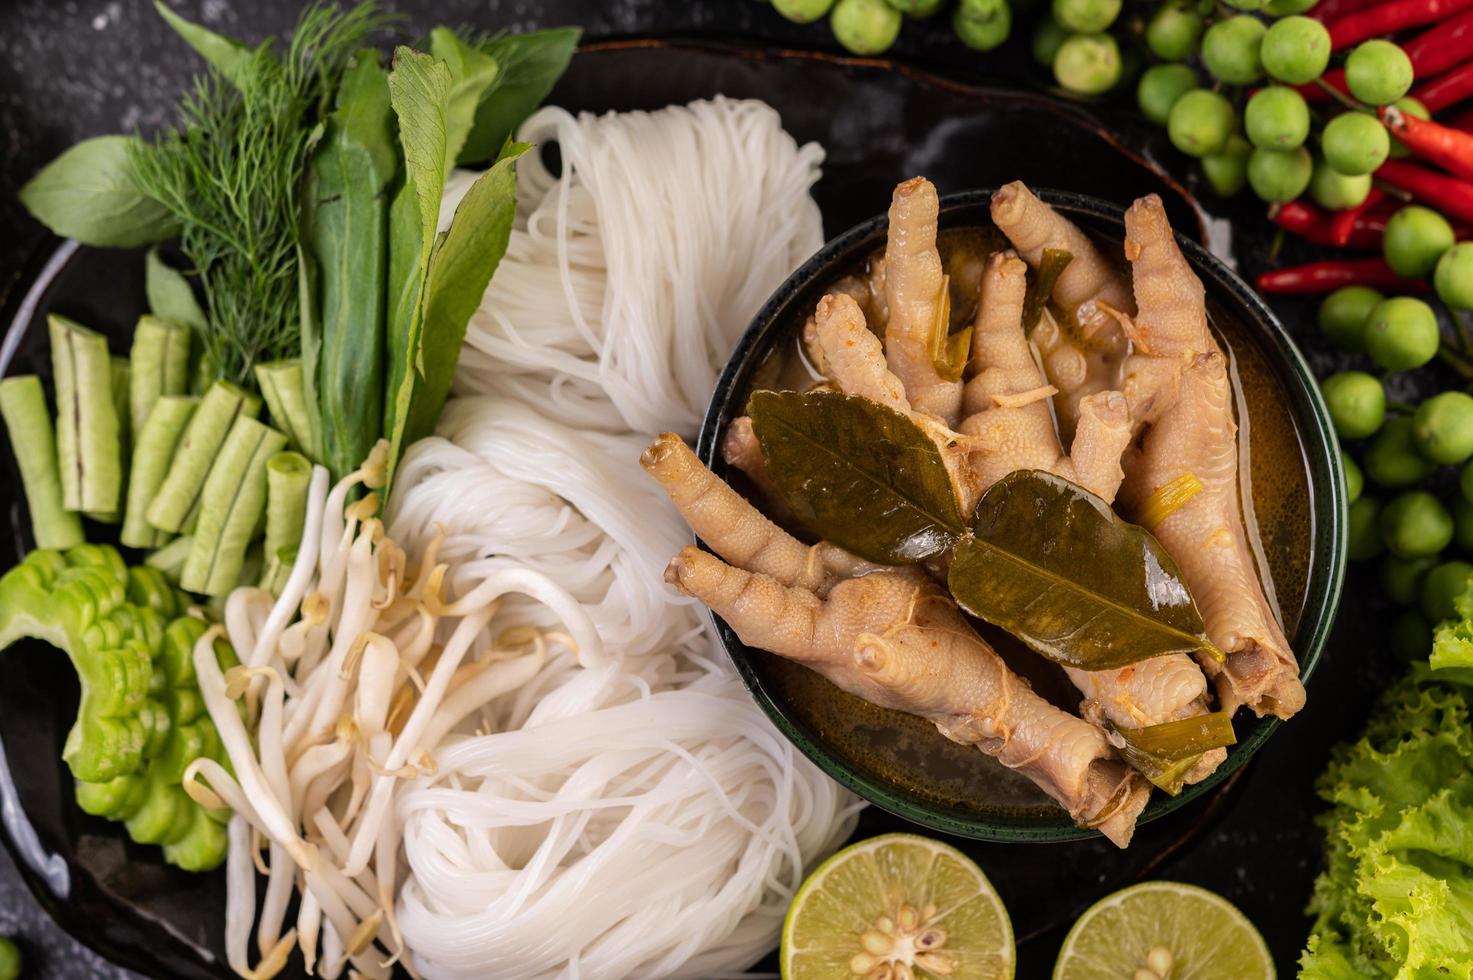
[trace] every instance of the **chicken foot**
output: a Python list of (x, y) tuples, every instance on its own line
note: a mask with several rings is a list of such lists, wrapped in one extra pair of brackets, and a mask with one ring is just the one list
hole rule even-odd
[(920, 570), (877, 568), (825, 543), (809, 548), (786, 534), (704, 467), (679, 437), (665, 433), (644, 453), (641, 463), (666, 490), (696, 532), (727, 561), (693, 547), (684, 548), (669, 564), (666, 581), (709, 605), (748, 644), (808, 665), (844, 690), (880, 706), (923, 716), (951, 740), (973, 746), (1024, 774), (1065, 808), (1079, 825), (1097, 828), (1121, 848), (1128, 844), (1136, 820), (1149, 795), (1149, 785), (1117, 756), (1098, 728), (1049, 704), (1013, 673), (967, 623), (948, 595)]
[(1126, 362), (1124, 389), (1134, 423), (1144, 429), (1140, 452), (1129, 461), (1122, 496), (1126, 512), (1139, 518), (1142, 506), (1158, 488), (1189, 473), (1202, 482), (1203, 491), (1150, 528), (1176, 561), (1201, 610), (1209, 638), (1227, 655), (1222, 665), (1205, 656), (1199, 658), (1216, 685), (1222, 708), (1230, 713), (1244, 704), (1257, 714), (1289, 718), (1304, 705), (1305, 695), (1296, 659), (1266, 598), (1247, 539), (1240, 499), (1237, 432), (1226, 362), (1208, 328), (1203, 287), (1178, 247), (1159, 198), (1152, 195), (1138, 201), (1127, 211), (1125, 252), (1133, 267), (1137, 315), (1118, 317), (1137, 349)]

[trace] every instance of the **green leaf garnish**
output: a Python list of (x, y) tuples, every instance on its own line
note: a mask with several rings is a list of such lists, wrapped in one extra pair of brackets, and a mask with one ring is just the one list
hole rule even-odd
[(1028, 281), (1023, 310), (1023, 326), (1025, 333), (1030, 333), (1037, 324), (1059, 278), (1074, 258), (1072, 253), (1064, 249), (1049, 248), (1043, 251), (1037, 271), (1028, 269)]
[(1118, 748), (1127, 761), (1157, 787), (1174, 796), (1181, 791), (1186, 776), (1204, 752), (1237, 743), (1229, 714), (1216, 712), (1137, 729), (1110, 727)]
[(864, 398), (832, 392), (792, 392), (758, 391), (752, 395), (748, 410), (767, 464), (767, 473), (803, 524), (813, 533), (868, 560), (893, 565), (915, 563), (943, 552), (965, 532), (965, 524), (945, 464), (935, 443), (909, 416)]
[(1073, 483), (1043, 471), (1015, 471), (990, 488), (979, 503), (972, 522), (972, 535), (957, 543), (948, 583), (953, 595), (965, 610), (1014, 634), (1040, 654), (1064, 665), (1089, 670), (1111, 669), (1161, 655), (1215, 649), (1206, 637), (1203, 621), (1174, 561), (1149, 532), (1120, 518), (1102, 499)]

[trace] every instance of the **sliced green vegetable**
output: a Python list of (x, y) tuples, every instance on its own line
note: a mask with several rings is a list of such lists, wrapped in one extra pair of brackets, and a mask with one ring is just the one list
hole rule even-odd
[(58, 235), (99, 247), (131, 248), (168, 240), (177, 236), (180, 227), (167, 210), (140, 187), (132, 162), (132, 153), (143, 151), (144, 145), (133, 137), (113, 135), (97, 137), (79, 142), (62, 153), (22, 187), (19, 196), (22, 203), (33, 216)]
[(170, 464), (168, 473), (148, 509), (146, 520), (156, 528), (173, 533), (192, 533), (199, 515), (206, 479), (235, 422), (240, 418), (255, 418), (260, 409), (260, 401), (232, 383), (220, 381), (210, 387), (191, 418)]
[(266, 469), (267, 489), (266, 527), (264, 548), (269, 560), (285, 549), (299, 547), (305, 522), (308, 490), (311, 477), (312, 465), (306, 458), (296, 452), (283, 452), (271, 457)]
[(1112, 740), (1126, 760), (1156, 786), (1174, 797), (1180, 792), (1186, 777), (1205, 751), (1237, 744), (1229, 714), (1216, 712), (1137, 729), (1111, 727)]
[(0, 382), (0, 413), (6, 425), (25, 491), (35, 544), (41, 548), (64, 549), (83, 543), (84, 537), (78, 514), (65, 510), (51, 418), (41, 381), (35, 375), (11, 377)]
[[(131, 387), (131, 369), (127, 359), (112, 355), (110, 359), (110, 390), (119, 431), (118, 452), (120, 469), (125, 475), (130, 464), (132, 434), (130, 419), (129, 394)], [(127, 493), (127, 483), (124, 479), (120, 485), (120, 499), (118, 507), (102, 512), (85, 512), (90, 519), (107, 524), (119, 524), (122, 519)]]
[(386, 257), (388, 226), (388, 190), (398, 168), (387, 80), (375, 50), (360, 51), (342, 79), (335, 110), (309, 166), (304, 203), (304, 233), (316, 273), (318, 309), (303, 321), (321, 340), (304, 345), (304, 370), (313, 373), (320, 410), (321, 457), (337, 479), (358, 467), (380, 435), (384, 386)]
[(140, 318), (135, 330), (131, 352), (131, 376), (129, 394), (130, 431), (136, 435), (142, 432), (155, 402), (162, 396), (186, 394), (189, 383), (190, 331), (188, 327), (149, 315)]
[(1059, 278), (1073, 259), (1072, 253), (1063, 249), (1048, 248), (1043, 251), (1038, 270), (1029, 269), (1023, 312), (1023, 326), (1026, 333), (1030, 333), (1037, 324)]
[(286, 547), (275, 553), (267, 552), (268, 556), (260, 580), (259, 587), (279, 596), (289, 580), (298, 552), (297, 547)]
[(157, 400), (138, 435), (132, 456), (124, 521), (120, 539), (125, 546), (143, 549), (160, 547), (168, 541), (171, 535), (154, 527), (147, 519), (147, 513), (169, 471), (171, 462), (199, 403), (199, 398), (182, 395), (167, 395)]
[(242, 43), (211, 31), (180, 16), (160, 0), (155, 0), (155, 9), (171, 28), (227, 80), (238, 87), (249, 80), (252, 60), (255, 54), (254, 50)]
[(182, 572), (181, 584), (187, 591), (214, 596), (223, 596), (238, 584), (246, 552), (266, 507), (266, 475), (268, 461), (286, 446), (285, 436), (250, 417), (237, 417), (204, 485), (201, 509), (193, 543)]
[(513, 139), (522, 122), (536, 110), (566, 69), (577, 46), (581, 32), (576, 28), (560, 28), (522, 34), (508, 34), (482, 40), (478, 46), (494, 59), (499, 69), (495, 80), (481, 95), (472, 127), (461, 148), (457, 161), (462, 165), (492, 160), (507, 141)]
[(1165, 654), (1203, 650), (1220, 659), (1222, 655), (1206, 637), (1202, 619), (1173, 559), (1148, 532), (1119, 518), (1107, 503), (1078, 485), (1043, 471), (1016, 471), (994, 485), (980, 500), (972, 522), (972, 535), (957, 543), (948, 579), (950, 591), (965, 610), (1012, 633), (1043, 656), (1066, 665), (1088, 670), (1115, 668)]
[(122, 503), (121, 427), (112, 391), (112, 364), (105, 337), (63, 317), (51, 314), (48, 318), (57, 406), (57, 447), (64, 507), (93, 514), (117, 511)]
[(256, 365), (255, 372), (257, 383), (271, 416), (273, 425), (286, 435), (291, 445), (312, 459), (321, 459), (320, 441), (316, 434), (318, 429), (316, 412), (310, 408), (303, 362), (297, 358)]
[(163, 620), (153, 609), (135, 607), (125, 602), (128, 579), (126, 567), (114, 548), (84, 544), (63, 552), (39, 548), (0, 578), (0, 650), (25, 637), (40, 639), (66, 652), (77, 672), (81, 693), (77, 719), (67, 738), (62, 755), (78, 780), (103, 781), (137, 771), (158, 715), (149, 704), (152, 654), (162, 636)]
[(934, 441), (906, 415), (862, 397), (822, 391), (809, 393), (758, 391), (750, 399), (748, 410), (772, 480), (800, 520), (811, 532), (871, 561), (887, 564), (909, 564), (934, 556), (954, 544), (966, 529), (946, 466)]
[(180, 584), (184, 564), (193, 546), (193, 538), (189, 534), (175, 538), (153, 552), (145, 560), (145, 566), (159, 571), (170, 582), (176, 586)]

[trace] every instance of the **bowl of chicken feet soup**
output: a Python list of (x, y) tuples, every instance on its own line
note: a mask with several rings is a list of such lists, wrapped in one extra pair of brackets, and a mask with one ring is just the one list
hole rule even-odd
[(655, 439), (641, 461), (688, 521), (698, 541), (671, 558), (666, 581), (712, 609), (728, 650), (757, 698), (783, 732), (828, 773), (872, 802), (934, 829), (990, 840), (1060, 840), (1098, 833), (1125, 848), (1136, 828), (1218, 785), (1306, 703), (1306, 687), (1335, 614), (1343, 573), (1344, 489), (1331, 429), (1312, 377), (1281, 325), (1243, 282), (1195, 243), (1175, 236), (1156, 196), (1119, 206), (1021, 184), (945, 197), (919, 177), (896, 187), (888, 211), (831, 242), (788, 280), (754, 321), (723, 375), (695, 450), (670, 433)]

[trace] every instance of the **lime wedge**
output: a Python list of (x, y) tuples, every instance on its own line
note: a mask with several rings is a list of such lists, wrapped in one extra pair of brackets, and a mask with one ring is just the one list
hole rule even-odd
[(863, 841), (838, 852), (810, 875), (799, 890), (787, 914), (782, 935), (781, 964), (783, 980), (907, 980), (1010, 980), (1014, 973), (1014, 941), (1010, 921), (1000, 899), (981, 869), (963, 853), (948, 845), (912, 834), (890, 834)]
[(1053, 973), (1053, 980), (1254, 980), (1273, 980), (1276, 974), (1268, 948), (1255, 927), (1236, 907), (1218, 895), (1195, 886), (1169, 882), (1146, 882), (1122, 890), (1100, 900), (1083, 914), (1066, 937)]

